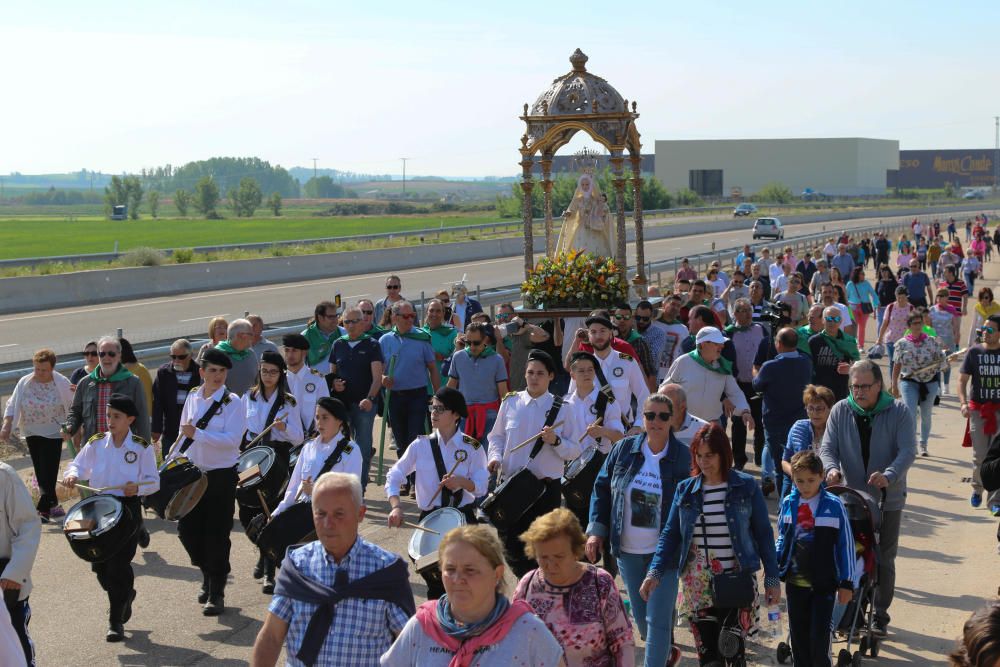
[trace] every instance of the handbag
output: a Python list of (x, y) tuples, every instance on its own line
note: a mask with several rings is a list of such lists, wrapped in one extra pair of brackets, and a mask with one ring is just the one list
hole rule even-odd
[[(714, 607), (727, 609), (742, 608), (751, 606), (756, 598), (754, 583), (754, 573), (737, 570), (736, 571), (712, 574), (711, 591)], [(707, 561), (711, 562), (709, 555), (707, 543), (707, 524), (703, 513), (701, 517), (703, 529), (703, 547)]]

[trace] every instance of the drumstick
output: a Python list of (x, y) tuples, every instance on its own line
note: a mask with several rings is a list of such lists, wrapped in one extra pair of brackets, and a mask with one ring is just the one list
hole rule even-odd
[[(521, 448), (535, 441), (543, 435), (543, 432), (539, 432), (539, 433), (529, 438), (523, 442), (517, 445), (510, 450), (512, 452), (516, 451)], [(553, 429), (562, 425), (565, 421), (559, 421), (554, 424), (549, 428)]]
[[(598, 417), (593, 424), (587, 427), (588, 429), (593, 426), (600, 426), (603, 420), (603, 417)], [(582, 446), (584, 441), (587, 437), (586, 432), (584, 438), (578, 443)], [(598, 437), (595, 441), (600, 439)]]
[(440, 535), (440, 532), (417, 524), (406, 521), (402, 521), (402, 525), (437, 535)]
[(266, 517), (270, 522), (271, 515), (265, 499), (264, 495), (259, 488), (256, 492), (261, 503), (262, 508)]
[[(464, 450), (459, 450), (455, 452), (455, 463), (449, 472), (447, 476), (452, 476), (460, 463), (465, 461), (468, 456), (467, 452)], [(444, 479), (439, 484), (439, 485), (435, 493), (427, 504), (432, 505), (444, 488)]]
[(272, 429), (277, 420), (277, 419), (270, 424), (255, 438), (247, 444), (246, 449), (248, 449), (256, 445), (260, 441), (264, 438), (264, 436)]
[(68, 488), (75, 488), (93, 492), (96, 493), (100, 493), (104, 490), (100, 488), (93, 487), (79, 483), (74, 484), (74, 486), (70, 487), (60, 480), (59, 483)]

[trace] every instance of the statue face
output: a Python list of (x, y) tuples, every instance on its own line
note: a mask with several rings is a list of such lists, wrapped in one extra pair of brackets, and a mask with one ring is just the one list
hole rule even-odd
[(591, 183), (589, 179), (583, 179), (580, 184), (581, 190), (584, 192), (589, 192), (591, 187)]

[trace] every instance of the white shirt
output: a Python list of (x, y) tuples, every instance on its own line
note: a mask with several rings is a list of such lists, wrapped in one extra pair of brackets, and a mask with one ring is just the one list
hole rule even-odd
[(683, 354), (681, 347), (681, 343), (686, 339), (689, 334), (688, 327), (679, 321), (671, 324), (663, 324), (666, 330), (667, 342), (663, 356), (661, 358), (657, 374), (657, 378), (658, 382), (662, 382), (674, 361), (679, 355)]
[[(273, 427), (265, 437), (273, 441), (277, 441), (298, 444), (304, 439), (302, 420), (300, 414), (299, 405), (294, 396), (288, 395), (283, 405), (276, 414), (275, 419), (283, 421), (286, 426), (284, 432)], [(266, 421), (274, 404), (277, 392), (272, 393), (271, 399), (264, 399), (263, 394), (258, 394), (256, 401), (251, 397), (252, 391), (248, 391), (242, 398), (246, 416), (246, 427), (248, 432), (248, 437), (259, 435), (266, 427)]]
[[(595, 387), (587, 396), (581, 397), (575, 390), (567, 396), (562, 413), (562, 417), (565, 421), (563, 428), (563, 437), (579, 442), (582, 452), (596, 445), (599, 451), (606, 454), (610, 451), (614, 443), (603, 437), (599, 443), (592, 437), (586, 433), (587, 427), (595, 422), (597, 417), (596, 410), (596, 403), (599, 393), (599, 389), (595, 383)], [(623, 416), (620, 402), (617, 400), (608, 402), (601, 426), (619, 431), (624, 433)]]
[[(339, 433), (328, 442), (324, 442), (318, 437), (306, 442), (297, 460), (286, 488), (285, 496), (272, 513), (272, 517), (282, 512), (299, 500), (303, 479), (315, 482), (327, 459), (345, 436)], [(353, 474), (361, 479), (363, 460), (360, 449), (354, 441), (349, 441), (339, 460), (335, 462), (329, 472), (341, 472)], [(308, 495), (304, 500), (309, 500)]]
[[(503, 474), (507, 478), (527, 465), (530, 471), (538, 478), (560, 479), (564, 471), (565, 462), (577, 458), (581, 452), (579, 443), (564, 438), (558, 446), (544, 444), (536, 457), (529, 462), (529, 457), (534, 445), (534, 441), (514, 452), (509, 450), (540, 432), (545, 422), (545, 417), (553, 402), (554, 396), (547, 392), (537, 398), (532, 398), (526, 390), (509, 394), (502, 400), (495, 424), (488, 436), (489, 447), (488, 460), (502, 462)], [(566, 417), (563, 406), (553, 423), (557, 423)], [(563, 433), (563, 425), (553, 429), (560, 438)]]
[(633, 554), (650, 554), (656, 551), (661, 526), (665, 518), (660, 516), (662, 491), (660, 472), (660, 461), (669, 450), (669, 439), (666, 447), (656, 455), (649, 449), (647, 439), (643, 438), (641, 449), (643, 457), (643, 464), (626, 491), (621, 536), (621, 551)]
[(785, 275), (782, 271), (776, 278), (772, 278), (772, 294), (776, 294), (780, 292), (785, 292), (788, 288), (788, 281), (789, 275)]
[[(606, 379), (613, 389), (616, 399), (621, 407), (624, 418), (629, 421), (635, 421), (632, 412), (632, 397), (635, 397), (637, 405), (641, 406), (650, 393), (642, 370), (638, 362), (627, 354), (608, 348), (608, 354), (602, 359), (600, 353), (595, 350), (594, 354), (600, 364)], [(571, 380), (569, 387), (569, 394), (575, 393), (575, 382)]]
[(743, 393), (732, 374), (715, 372), (702, 367), (689, 353), (677, 358), (672, 366), (664, 383), (679, 383), (688, 395), (688, 412), (708, 421), (718, 421), (723, 414), (722, 399), (727, 397), (735, 406), (734, 418), (739, 418), (743, 412), (749, 410), (749, 406)]
[(298, 406), (304, 434), (310, 433), (315, 419), (315, 407), (319, 398), (329, 396), (329, 390), (324, 375), (316, 370), (310, 368), (304, 364), (297, 373), (290, 370), (286, 370), (286, 377), (289, 385), (289, 389), (295, 398)]
[[(129, 431), (120, 447), (115, 446), (110, 431), (93, 435), (65, 470), (64, 479), (70, 476), (89, 481), (89, 485), (98, 488), (123, 485), (130, 482), (149, 482), (139, 486), (139, 495), (150, 495), (159, 489), (160, 481), (154, 449), (140, 437), (134, 435)], [(124, 497), (124, 490), (114, 489), (106, 492), (111, 495)]]
[(709, 423), (687, 411), (684, 421), (681, 426), (681, 429), (673, 432), (674, 437), (683, 444), (689, 446), (696, 432)]
[[(424, 512), (441, 506), (443, 493), (438, 494), (432, 504), (431, 499), (438, 490), (440, 479), (430, 444), (430, 436), (420, 435), (408, 446), (402, 456), (388, 472), (385, 487), (386, 497), (398, 496), (400, 487), (410, 473), (415, 473), (415, 497), (417, 506)], [(463, 450), (466, 454), (465, 461), (459, 462), (453, 474), (471, 479), (476, 490), (472, 493), (461, 489), (460, 507), (468, 505), (478, 497), (486, 495), (489, 481), (485, 447), (459, 430), (447, 441), (435, 430), (446, 474), (456, 463), (456, 453)]]
[[(245, 409), (239, 397), (223, 386), (207, 398), (203, 395), (206, 387), (200, 386), (189, 393), (181, 414), (180, 424), (196, 425), (216, 400), (224, 400), (219, 410), (215, 413), (204, 430), (196, 428), (194, 441), (184, 454), (197, 466), (204, 470), (222, 469), (235, 466), (239, 456), (239, 449), (246, 427)], [(168, 458), (176, 458), (179, 454), (180, 445), (185, 439), (182, 433), (171, 450)]]

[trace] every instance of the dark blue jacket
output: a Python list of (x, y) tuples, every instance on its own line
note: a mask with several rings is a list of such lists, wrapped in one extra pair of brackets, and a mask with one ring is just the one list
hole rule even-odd
[(797, 352), (785, 353), (763, 363), (757, 375), (753, 380), (753, 391), (763, 393), (762, 415), (765, 431), (786, 433), (796, 421), (806, 417), (802, 396), (805, 387), (810, 383), (812, 376), (812, 362), (808, 355)]
[[(646, 436), (642, 434), (624, 438), (614, 445), (596, 479), (591, 499), (589, 522), (587, 534), (603, 538), (608, 541), (611, 553), (617, 556), (619, 552), (627, 490), (643, 465), (642, 443)], [(690, 478), (691, 460), (689, 448), (675, 438), (671, 432), (666, 453), (660, 461), (661, 490), (662, 488), (660, 515), (662, 521), (668, 514), (678, 483)]]

